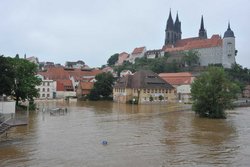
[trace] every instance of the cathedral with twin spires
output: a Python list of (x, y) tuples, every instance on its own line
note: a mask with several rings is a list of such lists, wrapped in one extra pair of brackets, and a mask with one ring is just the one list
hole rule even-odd
[(226, 68), (231, 68), (232, 65), (235, 64), (236, 49), (235, 48), (235, 39), (234, 32), (231, 30), (230, 23), (228, 23), (228, 27), (224, 34), (223, 39), (219, 34), (215, 34), (210, 38), (207, 37), (207, 33), (204, 24), (203, 15), (201, 18), (200, 28), (197, 37), (194, 37), (182, 39), (181, 23), (179, 19), (178, 12), (174, 23), (172, 16), (171, 11), (170, 11), (165, 31), (165, 38), (164, 45), (162, 49), (165, 53), (179, 53), (185, 51), (193, 50), (198, 52), (199, 56), (200, 66), (207, 66), (211, 64), (220, 64)]

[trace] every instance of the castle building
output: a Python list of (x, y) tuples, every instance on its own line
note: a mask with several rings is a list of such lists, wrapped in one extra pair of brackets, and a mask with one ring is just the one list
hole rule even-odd
[(230, 23), (228, 23), (228, 27), (224, 34), (223, 39), (219, 34), (215, 34), (210, 38), (207, 37), (207, 32), (204, 25), (204, 20), (202, 15), (201, 22), (199, 31), (197, 37), (194, 37), (182, 39), (181, 23), (179, 19), (178, 13), (177, 13), (175, 22), (173, 22), (171, 11), (170, 11), (165, 31), (165, 40), (164, 45), (162, 49), (165, 53), (169, 53), (180, 54), (189, 50), (193, 50), (198, 52), (200, 66), (207, 66), (211, 64), (220, 64), (226, 68), (231, 68), (232, 65), (235, 64), (236, 49), (235, 48), (235, 39), (234, 32), (231, 30)]

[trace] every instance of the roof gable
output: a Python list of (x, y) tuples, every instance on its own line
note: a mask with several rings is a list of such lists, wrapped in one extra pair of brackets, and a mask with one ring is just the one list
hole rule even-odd
[(144, 52), (145, 48), (146, 47), (137, 47), (139, 48), (135, 48), (132, 53), (133, 54), (140, 54)]
[(119, 79), (114, 87), (119, 88), (132, 88), (137, 89), (148, 88), (152, 89), (153, 88), (172, 89), (173, 88), (172, 85), (171, 85), (161, 78), (155, 73), (151, 71), (143, 70), (137, 72), (133, 74), (135, 75), (128, 75)]

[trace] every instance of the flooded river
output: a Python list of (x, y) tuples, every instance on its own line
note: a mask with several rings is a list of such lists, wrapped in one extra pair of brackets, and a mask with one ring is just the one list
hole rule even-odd
[[(99, 166), (118, 167), (135, 167), (194, 166), (249, 166), (250, 160), (250, 108), (238, 108), (233, 111), (229, 111), (228, 119), (224, 120), (219, 120), (203, 119), (199, 118), (185, 106), (165, 105), (147, 105), (137, 106), (107, 102), (85, 102), (68, 104), (57, 102), (39, 102), (40, 111), (30, 113), (29, 125), (12, 128), (9, 132), (7, 137), (2, 137), (0, 143), (0, 167), (80, 167), (84, 166), (95, 167)], [(67, 107), (68, 111), (66, 114), (62, 114), (51, 115), (47, 110), (58, 107)], [(107, 145), (102, 144), (103, 141), (107, 141)], [(42, 113), (43, 108), (46, 110)]]

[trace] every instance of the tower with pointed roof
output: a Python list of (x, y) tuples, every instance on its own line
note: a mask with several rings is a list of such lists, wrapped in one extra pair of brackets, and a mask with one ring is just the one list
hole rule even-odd
[(165, 40), (164, 45), (173, 45), (175, 44), (177, 40), (181, 39), (181, 22), (179, 21), (178, 12), (177, 14), (175, 22), (173, 22), (171, 11), (172, 10), (170, 10), (165, 31)]
[(201, 21), (199, 32), (199, 38), (202, 39), (207, 39), (207, 33), (205, 28), (204, 27), (203, 15), (202, 14)]
[(181, 33), (182, 35), (181, 28), (181, 22), (179, 20), (178, 14), (177, 12), (176, 19), (174, 24), (175, 34), (175, 41), (182, 39), (181, 38)]
[(228, 27), (225, 33), (224, 34), (222, 44), (223, 42), (222, 47), (222, 52), (223, 50), (222, 59), (222, 65), (227, 68), (231, 68), (232, 64), (236, 63), (235, 62), (235, 39), (234, 32), (231, 30), (230, 23), (228, 23)]

